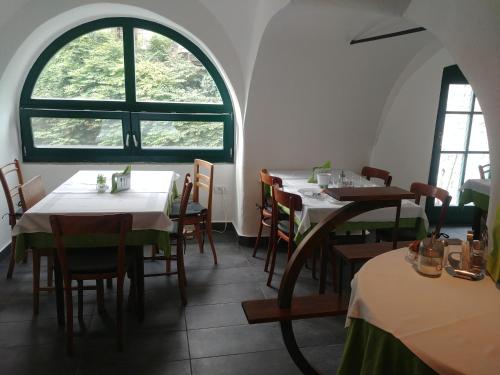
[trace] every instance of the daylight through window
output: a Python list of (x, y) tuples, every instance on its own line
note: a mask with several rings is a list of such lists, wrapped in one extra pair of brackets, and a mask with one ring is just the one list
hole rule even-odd
[(127, 18), (114, 18), (100, 20), (82, 25), (62, 35), (43, 52), (32, 68), (25, 83), (21, 97), (20, 114), (24, 161), (130, 161), (191, 162), (195, 158), (228, 162), (232, 162), (234, 140), (233, 111), (227, 88), (216, 68), (197, 46), (173, 30), (151, 22)]

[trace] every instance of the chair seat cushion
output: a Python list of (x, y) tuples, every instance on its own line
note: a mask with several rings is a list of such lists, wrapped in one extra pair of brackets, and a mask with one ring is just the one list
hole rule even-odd
[[(186, 212), (187, 217), (188, 216), (192, 216), (201, 214), (202, 212), (207, 210), (205, 207), (198, 202), (194, 202), (190, 201), (188, 204)], [(178, 217), (180, 213), (180, 201), (174, 201), (172, 205), (172, 208), (170, 214), (171, 217)]]
[[(118, 251), (116, 247), (100, 247), (98, 248), (70, 248), (66, 250), (68, 265), (68, 269), (71, 274), (109, 273), (117, 271), (117, 253)], [(132, 263), (134, 256), (134, 251), (126, 251), (126, 267)]]
[[(280, 220), (278, 223), (278, 229), (283, 232), (287, 234), (290, 233), (289, 222), (288, 220)], [(297, 233), (298, 228), (296, 224), (294, 224), (294, 233)]]

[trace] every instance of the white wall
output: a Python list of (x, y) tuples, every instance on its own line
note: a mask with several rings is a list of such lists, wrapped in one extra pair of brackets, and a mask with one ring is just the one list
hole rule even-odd
[(255, 235), (257, 222), (255, 204), (259, 199), (258, 171), (262, 168), (310, 168), (331, 159), (334, 167), (341, 167), (359, 171), (363, 165), (368, 165), (381, 113), (387, 98), (394, 84), (407, 64), (421, 48), (429, 42), (430, 36), (425, 32), (404, 37), (351, 46), (348, 42), (365, 29), (387, 18), (375, 13), (336, 7), (326, 2), (316, 2), (310, 6), (304, 2), (289, 5), (280, 11), (269, 24), (263, 36), (252, 79), (248, 100), (244, 130), (244, 189), (243, 225), (239, 232), (244, 235)]
[[(383, 0), (374, 5), (372, 0), (289, 1), (285, 0), (262, 0), (250, 2), (243, 0), (141, 0), (112, 0), (96, 5), (90, 0), (0, 0), (0, 48), (0, 164), (20, 155), (17, 137), (19, 92), (27, 72), (42, 49), (65, 30), (85, 21), (106, 16), (137, 16), (170, 25), (196, 41), (212, 58), (221, 71), (231, 91), (237, 117), (235, 165), (216, 165), (219, 180), (237, 187), (233, 192), (234, 222), (241, 235), (254, 235), (257, 222), (255, 204), (258, 200), (257, 172), (261, 168), (289, 168), (310, 167), (330, 158), (335, 166), (357, 169), (371, 161), (389, 162), (380, 150), (393, 136), (392, 130), (404, 132), (396, 125), (405, 102), (430, 109), (431, 98), (411, 98), (411, 87), (417, 85), (422, 92), (436, 91), (420, 83), (411, 75), (438, 74), (427, 62), (421, 72), (408, 74), (408, 64), (418, 65), (415, 60), (430, 43), (435, 43), (435, 37), (429, 32), (349, 47), (349, 40), (369, 33), (396, 16), (402, 14), (409, 1)], [(495, 186), (500, 186), (500, 152), (497, 144), (500, 137), (500, 75), (500, 50), (496, 47), (500, 38), (500, 3), (489, 0), (413, 0), (404, 16), (410, 25), (423, 25), (434, 33), (462, 69), (480, 99), (488, 128)], [(52, 181), (61, 181), (78, 169), (93, 165), (45, 165), (32, 164), (24, 166), (28, 175), (40, 173), (45, 177), (56, 176)], [(6, 222), (0, 224), (0, 246), (10, 241)], [(161, 164), (161, 168), (174, 168), (180, 172), (191, 167)], [(500, 200), (500, 194), (494, 189), (492, 204)], [(412, 149), (415, 158), (426, 159), (416, 149)], [(417, 121), (417, 111), (409, 107), (413, 119)], [(0, 208), (5, 213), (5, 205), (1, 199)]]
[(405, 14), (405, 17), (427, 28), (439, 39), (459, 66), (471, 85), (480, 102), (488, 132), (492, 177), (488, 223), (488, 227), (492, 230), (497, 206), (500, 202), (500, 64), (500, 2), (489, 0), (413, 0)]
[(437, 113), (443, 68), (455, 64), (445, 49), (440, 49), (408, 76), (404, 72), (402, 75), (404, 80), (401, 84), (397, 82), (395, 88), (397, 92), (395, 98), (389, 95), (386, 112), (382, 117), (377, 141), (373, 148), (370, 164), (391, 171), (394, 186), (409, 187), (412, 182), (418, 181), (427, 183), (429, 174)]
[[(98, 18), (113, 16), (126, 16), (144, 18), (170, 26), (188, 37), (207, 53), (222, 74), (230, 90), (235, 111), (235, 126), (240, 137), (243, 118), (241, 108), (245, 108), (248, 85), (253, 68), (246, 64), (243, 72), (242, 62), (252, 61), (251, 50), (256, 55), (257, 48), (252, 46), (260, 40), (265, 24), (285, 1), (281, 0), (270, 1), (274, 6), (265, 6), (266, 14), (262, 12), (261, 1), (252, 2), (251, 6), (243, 0), (234, 1), (224, 10), (226, 15), (233, 10), (232, 24), (220, 24), (222, 4), (190, 0), (174, 0), (167, 2), (156, 0), (125, 0), (96, 4), (92, 1), (72, 0), (53, 0), (49, 1), (25, 0), (15, 2), (0, 0), (0, 44), (2, 51), (0, 58), (0, 165), (4, 164), (16, 157), (20, 158), (18, 106), (20, 92), (28, 71), (40, 53), (49, 43), (67, 30), (79, 24)], [(214, 221), (235, 220), (233, 203), (244, 199), (235, 195), (235, 169), (233, 164), (218, 164), (215, 171), (216, 184), (228, 186), (227, 197), (215, 196), (214, 209)], [(22, 165), (27, 178), (40, 173), (50, 189), (70, 176), (78, 169), (101, 168), (111, 168), (105, 165), (61, 165), (32, 163)], [(133, 166), (138, 169), (145, 168), (173, 169), (182, 173), (191, 169), (192, 165), (171, 165), (164, 164), (151, 166), (141, 165)], [(0, 224), (0, 249), (10, 241), (9, 228), (5, 217)], [(257, 14), (261, 20), (259, 29), (247, 18), (248, 14)], [(5, 201), (0, 199), (0, 212), (7, 212)], [(240, 149), (236, 149), (236, 160), (242, 160), (238, 154)], [(227, 209), (223, 209), (223, 202), (227, 202)], [(119, 170), (119, 164), (112, 167)]]

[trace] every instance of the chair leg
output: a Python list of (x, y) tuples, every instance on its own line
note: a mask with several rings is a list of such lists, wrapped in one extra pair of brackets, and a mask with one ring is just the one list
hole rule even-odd
[(119, 351), (123, 351), (123, 291), (124, 277), (117, 277), (117, 304), (116, 309), (117, 307), (116, 313), (117, 335), (117, 346)]
[(7, 275), (7, 279), (11, 279), (14, 270), (15, 264), (15, 255), (16, 241), (16, 237), (12, 237), (11, 242), (11, 251), (9, 265)]
[(83, 324), (83, 281), (81, 280), (77, 280), (78, 300), (78, 319), (80, 324)]
[(339, 289), (337, 275), (337, 261), (335, 252), (332, 251), (331, 256), (332, 276), (333, 290), (335, 293), (338, 292)]
[(165, 258), (166, 264), (166, 273), (169, 274), (171, 273), (171, 256)]
[(185, 306), (187, 303), (186, 290), (185, 285), (186, 287), (186, 276), (185, 271), (183, 254), (182, 243), (181, 239), (178, 239), (176, 260), (177, 264), (177, 270), (179, 290), (181, 298), (182, 304)]
[(311, 270), (312, 274), (312, 278), (315, 280), (317, 279), (316, 274), (316, 268), (317, 254), (317, 250), (314, 250), (312, 258), (312, 266)]
[(48, 287), (52, 287), (53, 285), (54, 264), (54, 258), (52, 255), (48, 255), (47, 258), (47, 283)]
[(206, 231), (210, 244), (213, 256), (215, 266), (216, 265), (218, 264), (217, 260), (217, 256), (213, 239), (212, 226), (211, 220), (208, 218), (207, 217), (206, 226)]
[(274, 242), (274, 238), (275, 234), (272, 225), (271, 226), (267, 252), (266, 256), (266, 260), (264, 270), (266, 272), (268, 272), (269, 264), (273, 246)]
[(263, 227), (263, 218), (261, 214), (259, 222), (259, 228), (257, 236), (255, 243), (253, 252), (252, 257), (255, 257), (257, 252), (258, 246), (261, 238)]
[(97, 299), (98, 311), (99, 313), (103, 313), (105, 311), (104, 304), (104, 288), (103, 281), (101, 278), (100, 280), (96, 280)]
[(73, 340), (73, 308), (72, 295), (71, 280), (69, 283), (65, 283), (65, 288), (66, 310), (66, 321), (67, 343), (67, 351), (68, 355), (73, 355), (74, 351)]
[(277, 246), (277, 241), (273, 241), (272, 252), (271, 259), (271, 263), (268, 277), (267, 286), (271, 286), (271, 284), (274, 272), (276, 258)]
[(112, 278), (108, 278), (107, 280), (106, 278), (106, 283), (107, 289), (113, 289), (113, 280)]
[(39, 307), (40, 277), (40, 257), (39, 253), (35, 250), (33, 253), (33, 313), (35, 316), (38, 315), (39, 311)]
[(158, 246), (156, 245), (152, 245), (151, 258), (152, 261), (154, 261), (159, 252)]
[(196, 239), (199, 246), (200, 252), (201, 253), (203, 253), (203, 241), (201, 233), (200, 224), (198, 223), (199, 224), (194, 224), (194, 235)]

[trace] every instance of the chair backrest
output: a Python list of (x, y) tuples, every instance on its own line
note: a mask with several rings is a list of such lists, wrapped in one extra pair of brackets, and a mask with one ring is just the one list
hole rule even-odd
[(53, 215), (50, 216), (50, 221), (55, 241), (57, 255), (61, 265), (61, 269), (64, 277), (68, 277), (68, 264), (66, 251), (64, 243), (65, 236), (92, 235), (118, 235), (118, 243), (117, 274), (122, 277), (125, 273), (125, 241), (127, 233), (131, 231), (133, 218), (131, 214), (114, 214), (112, 215), (81, 216)]
[(282, 183), (282, 179), (278, 177), (272, 176), (268, 173), (267, 169), (262, 169), (260, 172), (261, 194), (261, 208), (268, 207), (272, 207), (272, 187), (277, 184), (281, 189), (283, 185)]
[(16, 223), (16, 213), (15, 200), (19, 193), (19, 186), (23, 184), (23, 178), (19, 163), (19, 162), (16, 158), (14, 161), (5, 165), (0, 168), (0, 181), (2, 185), (7, 203), (8, 208), (9, 212), (9, 224), (13, 227)]
[(491, 175), (490, 168), (490, 164), (487, 164), (483, 165), (478, 165), (480, 177), (482, 179), (489, 179)]
[(418, 182), (411, 183), (410, 191), (415, 194), (415, 203), (420, 205), (420, 200), (422, 196), (429, 197), (437, 199), (442, 203), (439, 220), (434, 231), (435, 236), (439, 236), (441, 229), (445, 223), (447, 212), (450, 202), (452, 198), (447, 191), (441, 188), (435, 186), (422, 183)]
[[(188, 172), (185, 177), (181, 197), (179, 211), (179, 216), (177, 222), (178, 226), (177, 227), (177, 235), (180, 239), (183, 234), (184, 225), (184, 221), (186, 214), (188, 204), (192, 189), (193, 185), (191, 178)], [(183, 241), (177, 240), (178, 244)]]
[(207, 209), (209, 217), (211, 217), (212, 205), (213, 183), (213, 179), (214, 165), (206, 161), (199, 159), (194, 159), (194, 169), (193, 192), (193, 202), (199, 202), (200, 197), (199, 192), (200, 188), (207, 191), (208, 196), (207, 201)]
[(295, 194), (283, 191), (279, 185), (273, 185), (272, 195), (273, 201), (273, 218), (275, 218), (275, 225), (279, 215), (278, 205), (287, 208), (289, 212), (289, 237), (293, 242), (294, 234), (294, 227), (295, 211), (302, 211), (302, 200), (300, 195)]
[(365, 177), (369, 180), (372, 178), (376, 178), (381, 179), (384, 181), (385, 186), (390, 186), (392, 181), (392, 176), (391, 176), (389, 171), (372, 167), (366, 166), (362, 168), (361, 175)]
[(21, 206), (24, 212), (28, 210), (46, 196), (46, 193), (43, 184), (41, 176), (36, 176), (20, 186), (19, 191)]

